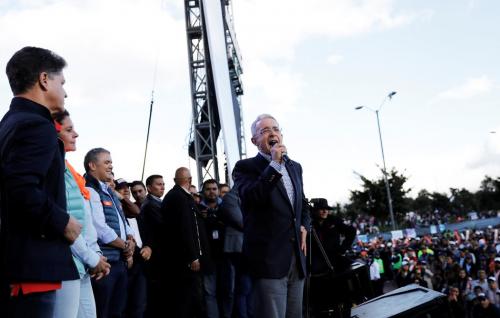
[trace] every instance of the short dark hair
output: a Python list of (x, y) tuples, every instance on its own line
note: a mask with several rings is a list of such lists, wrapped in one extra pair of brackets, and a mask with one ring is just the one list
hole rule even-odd
[(145, 190), (146, 188), (146, 187), (142, 181), (136, 181), (138, 180), (134, 181), (129, 184), (130, 188), (131, 188), (138, 185), (142, 186)]
[(161, 178), (163, 179), (163, 176), (156, 174), (152, 175), (150, 175), (146, 180), (146, 186), (151, 186), (155, 180)]
[(24, 93), (34, 86), (38, 79), (40, 73), (45, 72), (52, 74), (60, 73), (67, 64), (63, 58), (50, 50), (36, 47), (25, 47), (15, 53), (8, 62), (6, 68), (6, 72), (12, 92), (16, 95)]
[(90, 168), (89, 164), (92, 162), (96, 162), (98, 160), (98, 156), (102, 153), (106, 153), (110, 154), (111, 153), (107, 150), (103, 148), (94, 148), (87, 152), (84, 159), (84, 167), (86, 172), (89, 172)]
[(204, 190), (206, 185), (209, 184), (216, 184), (218, 189), (219, 187), (219, 183), (214, 179), (207, 179), (207, 180), (203, 182), (202, 189), (203, 192)]
[(66, 118), (70, 116), (69, 112), (65, 109), (64, 111), (59, 111), (52, 114), (52, 116), (53, 120), (57, 122), (58, 124), (62, 125), (62, 121)]
[(219, 189), (223, 188), (224, 187), (230, 188), (230, 186), (229, 185), (225, 183), (221, 183), (220, 185), (219, 183)]

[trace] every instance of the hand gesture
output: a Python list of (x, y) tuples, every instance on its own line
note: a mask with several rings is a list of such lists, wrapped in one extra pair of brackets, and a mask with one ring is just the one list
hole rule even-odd
[(197, 272), (200, 271), (200, 263), (198, 259), (194, 261), (190, 264), (190, 268), (193, 272)]
[(127, 258), (132, 257), (135, 249), (135, 242), (133, 239), (133, 237), (129, 236), (127, 239), (124, 250), (123, 251), (125, 257)]
[(276, 162), (281, 164), (283, 160), (283, 155), (287, 153), (287, 149), (286, 148), (283, 144), (279, 143), (275, 143), (271, 148), (271, 154), (272, 160)]
[(71, 243), (73, 243), (77, 238), (80, 235), (82, 227), (80, 223), (72, 216), (70, 216), (69, 220), (64, 230), (64, 237)]
[(150, 259), (152, 252), (151, 248), (149, 246), (145, 246), (141, 249), (140, 253), (142, 257), (145, 261), (148, 261)]
[(301, 237), (301, 242), (300, 249), (303, 251), (304, 255), (307, 255), (307, 241), (306, 243), (307, 236), (307, 231), (304, 226), (302, 226), (300, 227)]
[(91, 277), (95, 277), (96, 280), (98, 280), (105, 276), (109, 274), (111, 266), (107, 261), (107, 258), (103, 256), (100, 256), (100, 259), (98, 263), (95, 267), (90, 270)]

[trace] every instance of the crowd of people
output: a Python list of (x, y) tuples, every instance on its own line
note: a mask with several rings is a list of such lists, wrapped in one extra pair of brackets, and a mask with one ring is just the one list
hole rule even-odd
[[(493, 218), (498, 216), (497, 211), (475, 211), (471, 212), (471, 215), (458, 215), (447, 211), (436, 210), (418, 213), (411, 211), (406, 213), (405, 217), (400, 221), (400, 225), (405, 228), (427, 228), (431, 226), (438, 226), (448, 224), (464, 222), (468, 220)], [(370, 235), (379, 233), (381, 228), (390, 228), (390, 223), (388, 220), (382, 221), (373, 216), (364, 214), (360, 214), (353, 217), (345, 219), (347, 223), (355, 227), (358, 235), (366, 234)]]
[(500, 291), (498, 287), (500, 272), (500, 241), (498, 241), (498, 228), (490, 227), (483, 230), (466, 230), (460, 233), (448, 231), (438, 234), (412, 238), (407, 238), (387, 241), (380, 237), (374, 239), (368, 243), (358, 242), (353, 246), (352, 257), (366, 264), (370, 269), (370, 275), (373, 291), (375, 296), (382, 294), (384, 286), (393, 285), (400, 287), (411, 284), (415, 284), (441, 292), (448, 295), (448, 301), (454, 317), (500, 317)]

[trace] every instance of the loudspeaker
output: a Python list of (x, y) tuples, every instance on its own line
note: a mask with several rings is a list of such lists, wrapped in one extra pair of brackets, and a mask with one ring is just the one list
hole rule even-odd
[(331, 273), (329, 272), (313, 274), (309, 279), (307, 293), (310, 316), (314, 318), (325, 317), (350, 317), (350, 309), (353, 303), (361, 303), (373, 296), (369, 276), (369, 270), (367, 266), (359, 262), (355, 262), (350, 265), (348, 269), (339, 273)]
[(451, 315), (445, 295), (439, 292), (413, 284), (395, 290), (378, 297), (370, 300), (351, 310), (351, 318), (387, 318), (391, 317), (398, 318), (438, 318), (451, 317)]

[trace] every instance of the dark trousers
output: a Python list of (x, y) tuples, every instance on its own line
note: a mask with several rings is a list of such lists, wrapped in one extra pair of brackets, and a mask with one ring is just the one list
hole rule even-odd
[(8, 311), (10, 300), (9, 301), (10, 295), (10, 286), (4, 276), (4, 272), (1, 266), (0, 267), (0, 317), (8, 317)]
[(374, 297), (377, 297), (383, 294), (384, 281), (381, 277), (381, 279), (375, 280), (371, 280), (372, 286), (374, 293)]
[(20, 294), (20, 295), (10, 298), (9, 309), (9, 313), (8, 317), (17, 318), (33, 317), (36, 318), (52, 318), (54, 310), (55, 302), (55, 291), (50, 291), (48, 292), (32, 293), (25, 295)]
[(147, 283), (145, 274), (144, 269), (144, 262), (138, 258), (134, 258), (134, 263), (131, 269), (128, 270), (128, 295), (126, 309), (126, 317), (133, 318), (140, 318), (144, 317), (147, 301)]
[(114, 262), (109, 262), (111, 266), (110, 274), (107, 276), (97, 281), (93, 279), (92, 284), (95, 300), (96, 301), (97, 317), (108, 318), (122, 317), (125, 309), (127, 297), (127, 288), (128, 284), (127, 269), (124, 261), (116, 261)]
[(224, 267), (223, 272), (224, 277), (223, 300), (223, 314), (224, 318), (230, 318), (235, 316), (239, 318), (243, 318), (252, 317), (253, 309), (252, 311), (251, 290), (251, 278), (246, 272), (243, 262), (243, 257), (241, 253), (225, 253)]
[(148, 276), (147, 283), (147, 300), (146, 311), (144, 317), (151, 318), (167, 316), (161, 313), (165, 310), (165, 294), (169, 289), (169, 285), (163, 285), (162, 281)]
[(203, 294), (203, 277), (201, 273), (195, 273), (186, 268), (173, 274), (178, 276), (176, 277), (172, 277), (163, 283), (163, 288), (172, 288), (172, 290), (174, 297), (172, 297), (173, 305), (166, 308), (174, 308), (174, 315), (171, 317), (181, 318), (204, 317), (203, 313), (205, 312)]
[(222, 267), (223, 282), (223, 286), (222, 290), (223, 294), (222, 301), (222, 314), (224, 318), (231, 318), (233, 310), (235, 299), (236, 273), (236, 268), (233, 255), (236, 253), (224, 253), (223, 268)]

